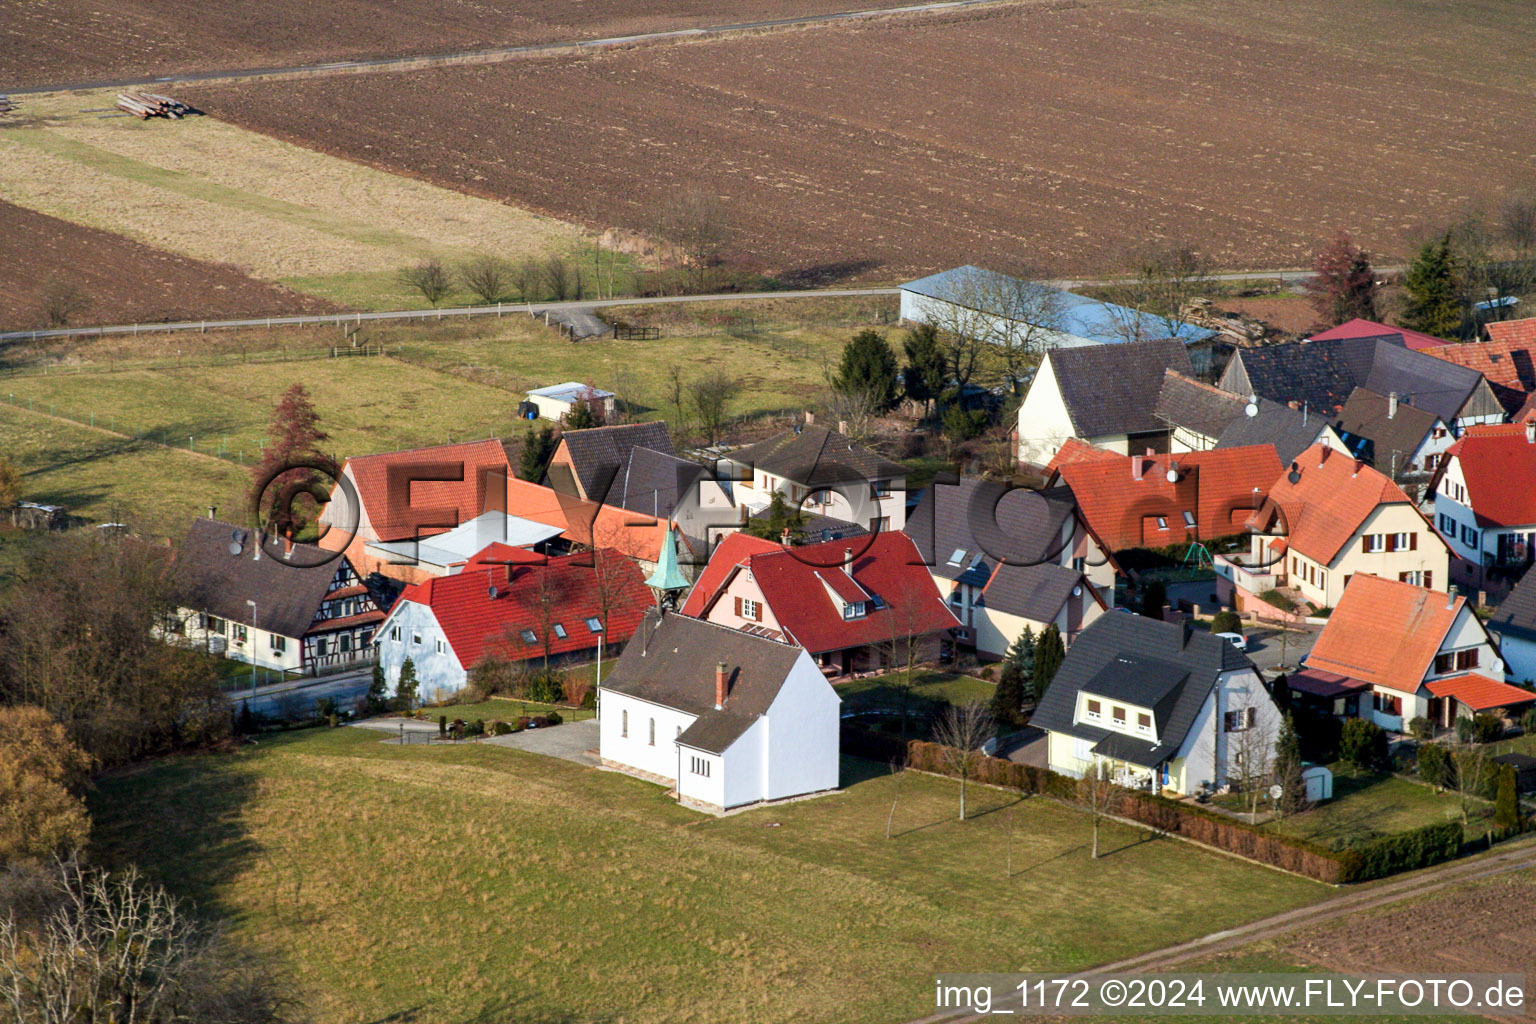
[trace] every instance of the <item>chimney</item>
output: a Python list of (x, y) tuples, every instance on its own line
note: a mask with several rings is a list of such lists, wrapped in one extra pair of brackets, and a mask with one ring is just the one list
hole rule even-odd
[(284, 552), (283, 556), (285, 560), (291, 560), (294, 545), (291, 536), (285, 535), (283, 539)]
[(1181, 625), (1181, 637), (1180, 650), (1185, 650), (1194, 632), (1194, 624), (1191, 619), (1185, 618)]
[(1455, 590), (1448, 586), (1446, 609), (1449, 610), (1454, 609), (1456, 598)]
[(1529, 444), (1536, 443), (1536, 420), (1529, 420), (1524, 424), (1526, 442)]
[(837, 432), (840, 434), (846, 435), (849, 430), (847, 421), (839, 420), (837, 425), (838, 429)]
[(212, 505), (208, 505), (208, 518), (211, 520), (216, 518), (216, 506)]
[(1398, 408), (1398, 394), (1395, 390), (1388, 394), (1388, 410), (1387, 415), (1389, 420), (1394, 419)]
[(728, 668), (724, 662), (719, 662), (716, 667), (715, 674), (715, 710), (722, 710), (727, 697)]
[(1144, 457), (1138, 455), (1131, 458), (1131, 465), (1133, 480), (1139, 481), (1143, 479), (1146, 463)]
[(1358, 457), (1354, 459), (1354, 468), (1351, 474), (1352, 479), (1358, 476), (1359, 472), (1363, 468), (1365, 464), (1363, 460)]
[(1289, 400), (1286, 404), (1290, 409), (1299, 411), (1300, 407), (1299, 401), (1295, 400)]
[(780, 541), (782, 546), (787, 547), (791, 546), (792, 533), (790, 528), (787, 526), (782, 529)]
[(853, 575), (853, 549), (845, 546), (844, 551), (843, 566), (845, 571), (851, 578)]

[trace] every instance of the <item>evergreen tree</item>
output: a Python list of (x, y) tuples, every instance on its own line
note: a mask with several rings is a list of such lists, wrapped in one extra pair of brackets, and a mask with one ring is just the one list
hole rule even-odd
[(1027, 701), (1035, 697), (1034, 677), (1036, 637), (1031, 627), (1026, 625), (1025, 630), (1014, 639), (1005, 656), (1007, 662), (1019, 666), (1023, 699)]
[(1021, 713), (1025, 695), (1022, 674), (1018, 665), (1010, 660), (1004, 660), (994, 694), (992, 712), (994, 718), (1000, 727), (1021, 725), (1022, 717)]
[(785, 529), (789, 531), (789, 542), (791, 546), (803, 540), (805, 515), (799, 508), (790, 505), (780, 491), (772, 494), (766, 515), (750, 519), (742, 530), (748, 534), (777, 542), (783, 540)]
[(396, 694), (402, 704), (402, 709), (409, 711), (414, 707), (417, 697), (418, 681), (413, 660), (408, 657), (402, 664), (396, 690)]
[(384, 670), (381, 664), (375, 661), (372, 668), (370, 685), (365, 698), (366, 704), (370, 713), (377, 713), (385, 709), (387, 698), (387, 682)]
[(518, 477), (524, 480), (537, 483), (542, 477), (546, 466), (558, 445), (552, 426), (546, 423), (536, 430), (531, 423), (527, 429), (519, 459)]
[(1036, 643), (1034, 667), (1034, 690), (1036, 701), (1043, 699), (1045, 693), (1065, 657), (1065, 649), (1058, 627), (1053, 623), (1040, 634)]
[(589, 429), (601, 425), (598, 417), (589, 401), (585, 399), (579, 399), (572, 404), (571, 410), (566, 414), (564, 421), (564, 428), (571, 430)]
[(1160, 580), (1152, 580), (1143, 587), (1140, 605), (1140, 611), (1143, 616), (1161, 619), (1162, 610), (1167, 601), (1166, 588)]
[(1448, 339), (1456, 334), (1463, 322), (1459, 299), (1458, 265), (1452, 249), (1450, 233), (1424, 245), (1406, 273), (1404, 284), (1409, 297), (1401, 319), (1403, 326)]
[(903, 345), (906, 361), (903, 373), (905, 394), (914, 401), (923, 403), (926, 413), (931, 407), (931, 403), (940, 396), (944, 386), (946, 362), (944, 351), (939, 341), (937, 328), (930, 324), (918, 324), (908, 330)]
[(897, 398), (897, 360), (883, 335), (873, 329), (866, 329), (857, 333), (846, 345), (843, 351), (839, 370), (832, 383), (835, 390), (841, 395), (857, 402), (873, 414), (885, 413), (894, 405)]
[(1303, 282), (1303, 287), (1319, 317), (1330, 327), (1355, 318), (1375, 320), (1377, 287), (1374, 270), (1367, 253), (1355, 245), (1347, 233), (1340, 231), (1331, 242), (1318, 252), (1313, 262), (1314, 276)]
[(1305, 784), (1302, 773), (1303, 760), (1299, 735), (1296, 730), (1292, 716), (1288, 712), (1284, 717), (1281, 731), (1276, 742), (1274, 767), (1275, 779), (1282, 788), (1279, 808), (1283, 814), (1292, 814), (1304, 809), (1306, 801)]
[[(330, 438), (319, 426), (319, 417), (303, 384), (295, 383), (284, 392), (276, 407), (268, 429), (269, 443), (263, 448), (261, 461), (252, 468), (251, 503), (263, 528), (284, 536), (291, 536), (302, 531), (306, 525), (306, 505), (317, 507), (322, 498), (323, 478), (312, 464), (323, 464), (334, 476), (334, 470), (319, 450), (319, 445)], [(314, 502), (300, 502), (299, 497), (310, 494)]]
[(241, 736), (251, 735), (256, 732), (257, 725), (255, 717), (249, 706), (248, 701), (242, 701), (241, 706), (236, 718), (235, 727), (235, 732)]
[(1497, 826), (1508, 828), (1516, 828), (1520, 826), (1522, 818), (1521, 809), (1518, 799), (1516, 770), (1513, 765), (1500, 765), (1498, 777), (1495, 804), (1494, 821)]

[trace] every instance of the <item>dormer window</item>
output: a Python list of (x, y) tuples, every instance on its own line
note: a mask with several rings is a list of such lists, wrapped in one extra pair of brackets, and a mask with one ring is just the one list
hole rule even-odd
[(1157, 528), (1161, 531), (1165, 531), (1168, 529), (1166, 517), (1160, 516), (1156, 518)]
[(1102, 718), (1102, 705), (1100, 701), (1096, 700), (1088, 700), (1086, 703), (1086, 717), (1089, 719), (1097, 720)]
[(1112, 718), (1115, 725), (1123, 727), (1126, 723), (1126, 712), (1125, 708), (1118, 706), (1113, 706), (1112, 711)]
[(1182, 512), (1185, 528), (1193, 529), (1196, 525), (1196, 521), (1193, 513), (1189, 511)]
[(1145, 713), (1138, 713), (1137, 718), (1137, 730), (1145, 734), (1151, 734), (1152, 730), (1152, 719), (1150, 715)]
[(948, 565), (957, 567), (963, 564), (968, 550), (964, 548), (956, 548), (953, 552), (948, 561)]
[(863, 617), (866, 613), (866, 606), (864, 602), (850, 602), (844, 604), (844, 617), (846, 621)]

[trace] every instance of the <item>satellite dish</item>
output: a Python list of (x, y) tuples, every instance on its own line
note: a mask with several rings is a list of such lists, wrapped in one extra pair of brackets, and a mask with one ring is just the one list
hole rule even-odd
[(493, 584), (488, 589), (489, 598), (493, 600), (499, 596), (498, 588)]
[(232, 541), (228, 546), (229, 553), (233, 556), (239, 556), (243, 550), (243, 545), (238, 541)]
[(1301, 477), (1300, 473), (1295, 469), (1291, 469), (1287, 475), (1287, 479), (1293, 486), (1300, 482)]
[(1081, 596), (1082, 590), (1080, 585), (1074, 586), (1072, 593), (1074, 597)]
[(1250, 418), (1256, 417), (1258, 413), (1258, 406), (1255, 402), (1250, 402), (1245, 405), (1244, 411), (1246, 416)]
[(1279, 800), (1283, 794), (1283, 787), (1278, 784), (1274, 784), (1269, 789), (1269, 794), (1272, 800)]

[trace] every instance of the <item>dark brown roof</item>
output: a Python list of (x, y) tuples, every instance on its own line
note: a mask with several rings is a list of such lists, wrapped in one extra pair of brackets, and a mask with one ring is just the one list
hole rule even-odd
[(706, 471), (704, 466), (667, 452), (645, 447), (636, 446), (629, 449), (626, 465), (605, 499), (611, 504), (616, 504), (628, 510), (642, 513), (668, 520), (686, 495), (698, 484), (699, 479)]
[[(602, 687), (699, 717), (677, 740), (680, 744), (719, 754), (768, 710), (803, 649), (677, 613), (661, 616), (653, 610), (642, 622)], [(716, 665), (723, 662), (728, 670), (727, 700), (721, 711), (714, 709)]]
[(906, 468), (865, 447), (855, 444), (839, 432), (820, 427), (806, 427), (798, 432), (790, 431), (761, 442), (732, 451), (726, 456), (730, 461), (762, 470), (796, 483), (812, 487), (906, 476)]
[(657, 422), (615, 425), (564, 431), (560, 444), (566, 451), (581, 487), (581, 494), (589, 499), (617, 504), (616, 497), (622, 490), (624, 472), (629, 463), (632, 450), (642, 448), (675, 456), (675, 450), (665, 423)]
[(1362, 388), (1356, 388), (1346, 403), (1334, 425), (1354, 454), (1388, 475), (1405, 467), (1412, 456), (1423, 444), (1427, 436), (1441, 420), (1435, 414), (1398, 401), (1394, 413), (1390, 397)]
[[(282, 539), (268, 536), (257, 554), (256, 531), (211, 519), (195, 519), (177, 554), (178, 571), (189, 590), (189, 608), (289, 637), (302, 637), (309, 629), (330, 586), (345, 561), (344, 556), (306, 544), (296, 544), (287, 558)], [(256, 601), (255, 616), (247, 600)], [(240, 554), (232, 554), (232, 546), (239, 547)]]
[(1056, 383), (1078, 436), (1086, 438), (1107, 435), (1149, 432), (1167, 428), (1153, 413), (1166, 369), (1173, 369), (1190, 376), (1194, 372), (1185, 343), (1171, 339), (1127, 343), (1054, 348), (1048, 354)]
[(1246, 398), (1217, 388), (1169, 368), (1165, 373), (1153, 413), (1163, 423), (1184, 428), (1205, 437), (1215, 439), (1237, 418), (1243, 415)]

